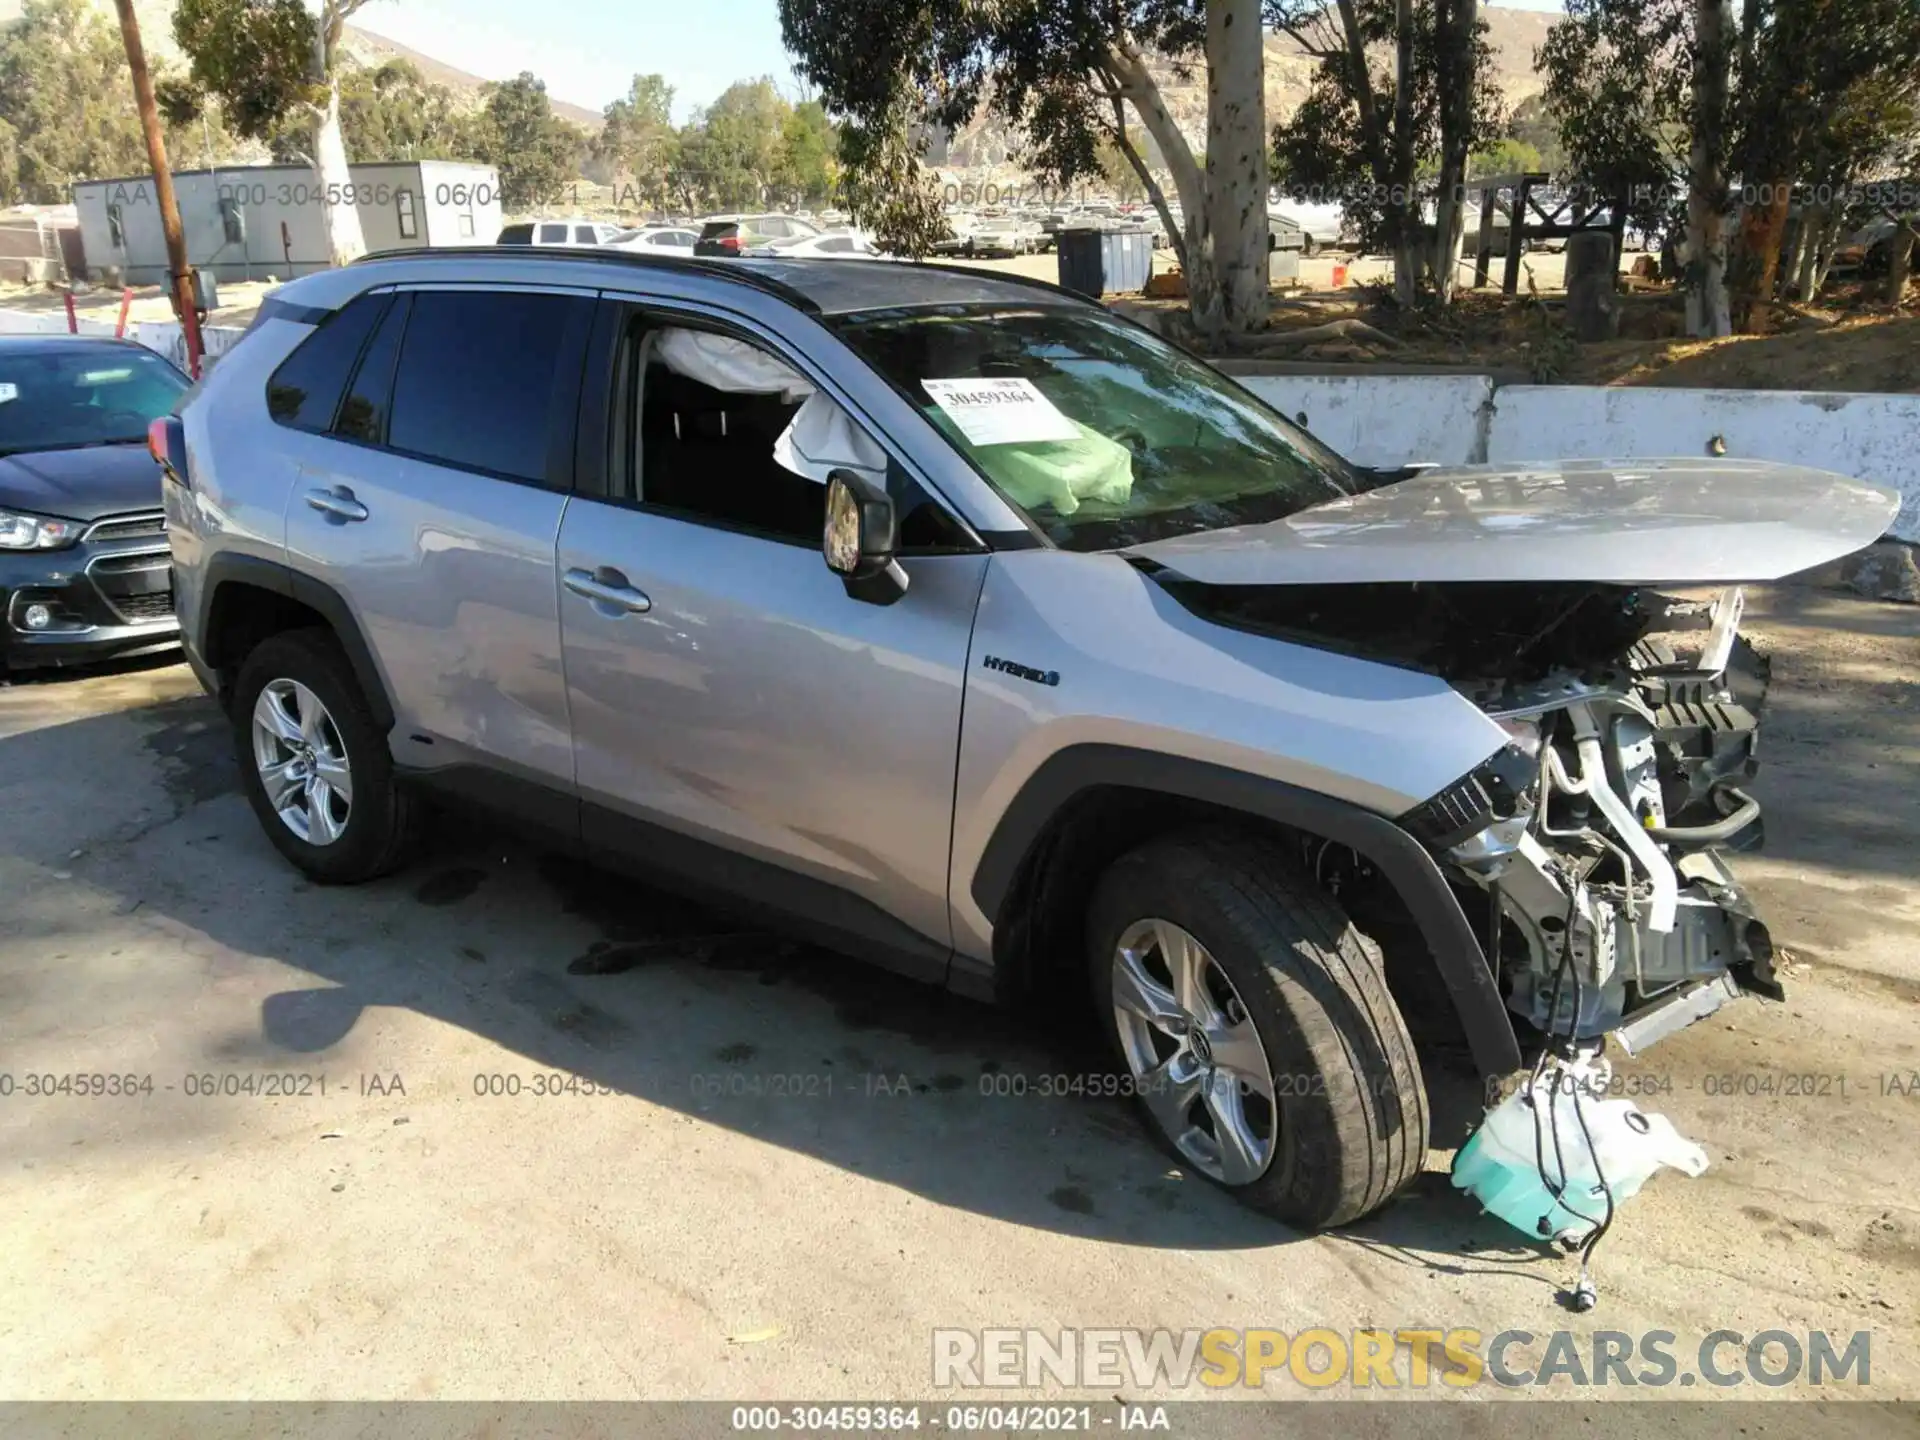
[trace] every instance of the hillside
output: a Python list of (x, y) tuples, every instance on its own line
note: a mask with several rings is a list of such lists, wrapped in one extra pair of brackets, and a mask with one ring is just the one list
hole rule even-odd
[[(459, 96), (478, 102), (479, 92), (489, 81), (357, 26), (348, 25), (343, 44), (348, 54), (362, 65), (375, 66), (394, 58), (409, 60), (429, 82), (445, 86)], [(151, 60), (160, 65), (185, 66), (172, 36), (173, 0), (134, 0), (134, 8), (141, 25), (143, 43)], [(553, 110), (560, 118), (596, 130), (604, 120), (599, 110), (553, 98)], [(0, 26), (13, 22), (22, 12), (23, 0), (0, 0)], [(117, 24), (114, 0), (88, 0), (91, 5)]]
[[(1488, 26), (1486, 38), (1493, 52), (1495, 82), (1509, 107), (1543, 88), (1533, 65), (1534, 52), (1560, 14), (1487, 6), (1481, 12)], [(1266, 39), (1266, 105), (1270, 124), (1289, 116), (1305, 98), (1317, 66), (1290, 37), (1270, 35)], [(984, 114), (950, 139), (944, 163), (955, 168), (996, 167), (1011, 163), (1019, 148), (1018, 137)], [(1191, 144), (1203, 148), (1206, 128), (1206, 90), (1204, 70), (1196, 67), (1183, 77), (1170, 62), (1162, 61), (1153, 67), (1169, 108)]]

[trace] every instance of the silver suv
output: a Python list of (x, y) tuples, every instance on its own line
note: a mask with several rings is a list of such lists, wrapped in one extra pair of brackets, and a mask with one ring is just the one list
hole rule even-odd
[(1368, 472), (1343, 461), (1232, 381), (1140, 328), (1054, 287), (961, 270), (860, 261), (709, 261), (525, 249), (384, 255), (284, 285), (162, 438), (178, 605), (193, 666), (230, 713), (249, 797), (271, 843), (315, 881), (362, 882), (402, 862), (426, 796), (477, 800), (608, 866), (638, 868), (842, 950), (974, 996), (1037, 1007), (1093, 1002), (1124, 1066), (1113, 1077), (1183, 1162), (1294, 1225), (1336, 1225), (1378, 1208), (1423, 1166), (1429, 1104), (1408, 1021), (1497, 1079), (1522, 1066), (1522, 1046), (1617, 1035), (1637, 1047), (1747, 988), (1777, 994), (1767, 933), (1718, 854), (1758, 838), (1758, 808), (1745, 793), (1765, 665), (1738, 637), (1739, 590), (1683, 601), (1646, 587), (1775, 578), (1848, 552), (1883, 533), (1893, 497), (1835, 474), (1722, 460)]

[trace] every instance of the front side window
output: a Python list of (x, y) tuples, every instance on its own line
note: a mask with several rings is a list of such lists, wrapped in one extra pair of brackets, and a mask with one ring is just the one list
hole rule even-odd
[(679, 515), (806, 546), (819, 546), (824, 531), (826, 476), (838, 464), (860, 469), (885, 487), (894, 500), (903, 553), (969, 548), (970, 538), (939, 502), (826, 394), (779, 356), (751, 341), (717, 331), (638, 320), (630, 331), (617, 382), (615, 475), (631, 476), (614, 493)]
[(588, 225), (574, 227), (574, 239), (576, 244), (592, 246), (598, 242), (598, 233), (595, 227)]
[(946, 439), (1003, 495), (1064, 549), (1103, 551), (1191, 532), (1275, 520), (1358, 489), (1359, 479), (1344, 461), (1212, 370), (1147, 332), (1087, 307), (929, 307), (848, 315), (831, 322), (847, 342), (915, 403)]
[(190, 382), (156, 354), (135, 347), (78, 345), (0, 355), (0, 455), (143, 442), (148, 422), (168, 414)]
[(550, 457), (564, 399), (577, 393), (565, 380), (570, 367), (576, 382), (593, 302), (583, 297), (534, 292), (490, 291), (421, 291), (414, 294), (394, 377), (385, 442), (390, 448), (449, 465), (537, 483), (562, 483)]

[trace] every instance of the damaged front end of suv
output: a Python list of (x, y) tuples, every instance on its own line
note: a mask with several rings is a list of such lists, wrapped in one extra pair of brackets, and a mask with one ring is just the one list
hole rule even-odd
[[(1744, 593), (1736, 586), (1705, 602), (1616, 587), (1545, 586), (1502, 597), (1504, 637), (1516, 623), (1534, 627), (1502, 667), (1455, 683), (1512, 737), (1508, 745), (1472, 774), (1401, 818), (1404, 826), (1443, 859), (1449, 878), (1483, 896), (1489, 960), (1511, 1008), (1541, 1032), (1585, 1041), (1612, 1031), (1630, 1054), (1710, 1012), (1743, 989), (1780, 999), (1769, 933), (1720, 854), (1759, 847), (1763, 828), (1760, 806), (1743, 788), (1755, 773), (1757, 727), (1769, 680), (1768, 663), (1738, 632)], [(1457, 595), (1436, 600), (1448, 612), (1464, 603)]]
[(1740, 633), (1745, 581), (1769, 581), (1843, 555), (1876, 537), (1894, 515), (1895, 497), (1841, 477), (1779, 465), (1653, 461), (1641, 466), (1574, 464), (1552, 472), (1434, 471), (1230, 537), (1178, 539), (1136, 551), (1185, 606), (1221, 624), (1434, 675), (1504, 731), (1507, 741), (1468, 772), (1396, 818), (1434, 856), (1477, 934), (1507, 1010), (1545, 1038), (1586, 1048), (1608, 1034), (1634, 1054), (1746, 991), (1780, 999), (1771, 935), (1723, 857), (1761, 845), (1762, 809), (1746, 788), (1756, 769), (1757, 727), (1770, 680), (1768, 661)]

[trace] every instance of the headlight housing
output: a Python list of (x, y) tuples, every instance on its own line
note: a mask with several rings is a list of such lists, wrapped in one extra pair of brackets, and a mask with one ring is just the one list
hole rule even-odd
[(1432, 849), (1443, 850), (1460, 843), (1500, 821), (1509, 819), (1531, 804), (1530, 788), (1538, 768), (1536, 732), (1533, 752), (1526, 747), (1527, 735), (1508, 729), (1516, 738), (1473, 771), (1399, 818), (1399, 824)]
[(86, 527), (82, 523), (55, 517), (46, 517), (0, 508), (0, 549), (16, 551), (60, 549), (75, 543)]

